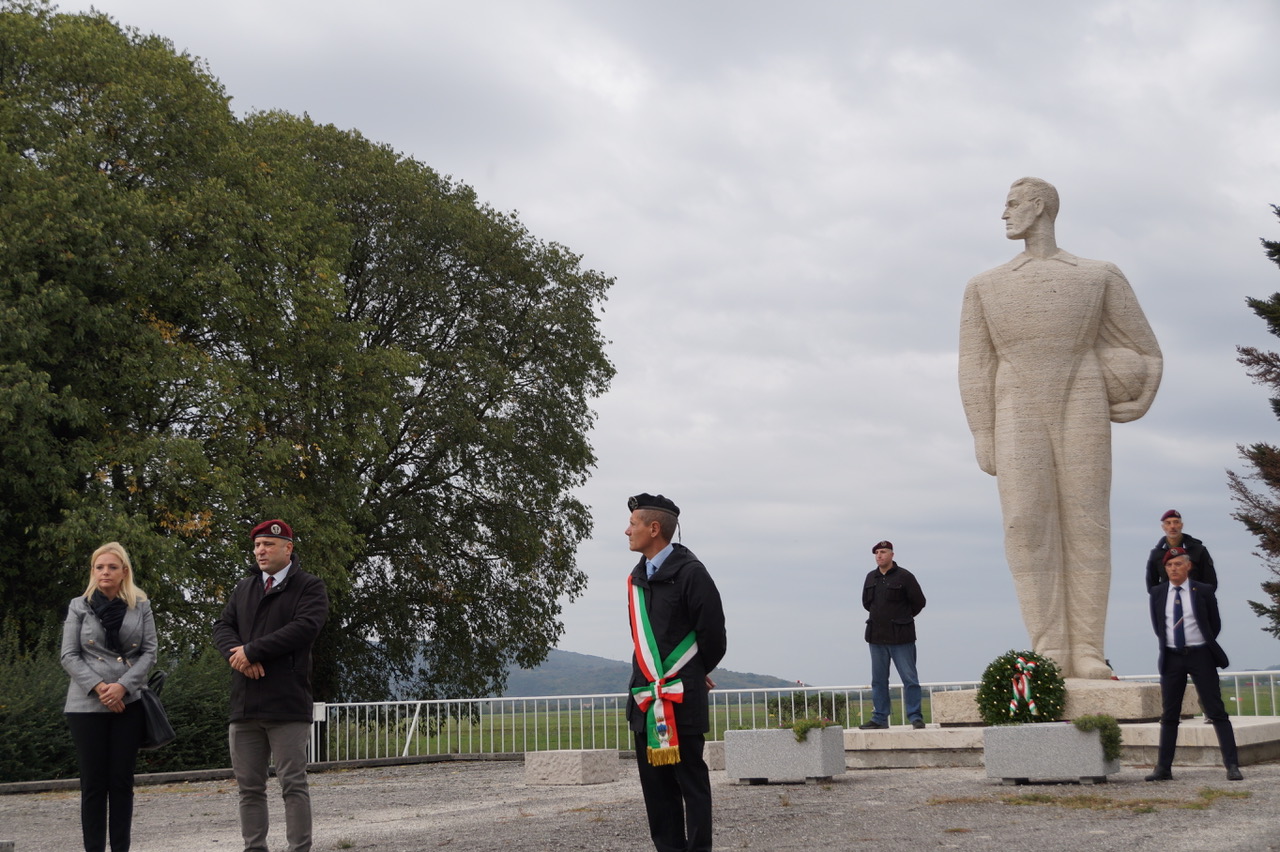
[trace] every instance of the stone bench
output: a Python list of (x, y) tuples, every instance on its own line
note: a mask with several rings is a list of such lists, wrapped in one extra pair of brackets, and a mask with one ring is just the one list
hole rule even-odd
[(618, 751), (611, 749), (596, 749), (592, 750), (568, 750), (529, 752), (525, 754), (525, 783), (531, 785), (588, 785), (614, 782), (618, 780), (619, 768)]
[(838, 726), (810, 729), (804, 742), (797, 742), (793, 731), (786, 729), (734, 730), (725, 731), (724, 748), (725, 771), (730, 780), (738, 783), (801, 782), (831, 778), (846, 771), (843, 729)]
[(984, 728), (985, 763), (987, 778), (1001, 778), (1005, 784), (1026, 783), (1033, 780), (1075, 780), (1084, 783), (1099, 783), (1120, 770), (1118, 761), (1104, 759), (1098, 731), (1081, 732), (1068, 722), (1050, 722)]

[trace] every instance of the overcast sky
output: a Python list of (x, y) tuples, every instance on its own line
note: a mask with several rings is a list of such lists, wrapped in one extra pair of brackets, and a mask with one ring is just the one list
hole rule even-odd
[(590, 588), (565, 607), (563, 649), (624, 660), (629, 654), (623, 580), (634, 561), (623, 535), (628, 494), (661, 491), (682, 506), (683, 538), (717, 578), (730, 624), (725, 667), (832, 685), (869, 681), (859, 589), (877, 539), (892, 539), (899, 563), (916, 573), (930, 602), (918, 620), (920, 674), (924, 681), (976, 680), (992, 657), (1028, 643), (1004, 557), (996, 483), (976, 467), (956, 380), (959, 310), (966, 280), (1018, 253), (999, 220), (1009, 183), (1025, 174), (1046, 178), (1060, 189), (1059, 244), (1073, 254), (1115, 262), (1128, 276), (1165, 352), (1164, 385), (1146, 418), (1114, 427), (1112, 579), (1106, 653), (1120, 674), (1152, 673), (1157, 649), (1147, 616), (1143, 569), (1165, 509), (1177, 507), (1217, 560), (1225, 646), (1235, 669), (1280, 665), (1280, 647), (1246, 605), (1269, 575), (1233, 512), (1224, 477), (1242, 443), (1280, 440), (1264, 391), (1236, 364), (1236, 345), (1280, 346), (1243, 302), (1280, 290), (1280, 272), (1261, 252), (1259, 237), (1280, 238), (1270, 203), (1280, 203), (1280, 6), (1271, 0), (1083, 2), (1015, 5), (986, 2), (668, 2), (363, 0), (95, 0), (94, 7), (206, 60), (239, 114), (276, 108), (355, 130), (473, 186), (488, 204), (517, 212), (533, 233), (583, 254), (583, 264), (617, 278), (602, 322), (618, 377), (596, 405), (597, 470), (582, 494), (595, 516), (595, 535), (579, 549)]

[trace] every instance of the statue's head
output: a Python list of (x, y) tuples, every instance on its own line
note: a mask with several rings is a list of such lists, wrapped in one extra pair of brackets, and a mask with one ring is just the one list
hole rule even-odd
[(1006, 223), (1006, 236), (1010, 239), (1024, 239), (1038, 223), (1042, 222), (1051, 227), (1056, 217), (1059, 207), (1059, 196), (1054, 186), (1046, 181), (1032, 177), (1024, 177), (1014, 182), (1011, 186), (1002, 218)]

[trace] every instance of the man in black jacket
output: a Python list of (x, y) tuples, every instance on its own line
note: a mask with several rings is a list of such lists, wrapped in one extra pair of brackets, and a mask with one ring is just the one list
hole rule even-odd
[(727, 644), (724, 613), (718, 589), (701, 561), (683, 545), (672, 543), (680, 510), (670, 499), (645, 493), (629, 498), (630, 520), (626, 532), (631, 550), (643, 556), (628, 578), (629, 608), (635, 652), (626, 717), (634, 734), (638, 768), (652, 840), (658, 852), (700, 852), (712, 849), (712, 808), (709, 772), (703, 756), (705, 732), (709, 730), (708, 690), (715, 685), (708, 676), (724, 656)]
[(1148, 591), (1165, 581), (1164, 558), (1169, 549), (1173, 547), (1179, 547), (1185, 550), (1192, 563), (1190, 579), (1214, 587), (1215, 591), (1218, 583), (1213, 559), (1202, 541), (1184, 533), (1182, 516), (1176, 509), (1170, 509), (1164, 513), (1161, 520), (1164, 535), (1150, 553), (1146, 568), (1146, 583)]
[(924, 728), (921, 691), (916, 666), (916, 636), (914, 618), (925, 607), (926, 599), (916, 578), (893, 560), (893, 544), (888, 541), (880, 541), (871, 548), (877, 566), (865, 577), (862, 598), (863, 606), (869, 613), (865, 635), (871, 654), (873, 713), (871, 721), (859, 726), (864, 730), (888, 729), (891, 706), (888, 679), (891, 660), (903, 683), (905, 710), (914, 728)]
[(1158, 757), (1154, 771), (1144, 780), (1159, 781), (1170, 780), (1187, 677), (1191, 676), (1208, 720), (1213, 724), (1217, 735), (1228, 780), (1242, 780), (1233, 728), (1222, 698), (1217, 668), (1225, 668), (1230, 661), (1216, 640), (1222, 627), (1214, 587), (1189, 579), (1191, 560), (1183, 548), (1171, 548), (1164, 558), (1168, 580), (1150, 590), (1150, 610), (1153, 627), (1159, 642), (1158, 670), (1161, 678), (1162, 702), (1161, 730)]
[(268, 810), (265, 791), (272, 756), (283, 799), (289, 852), (309, 852), (312, 847), (312, 817), (307, 776), (307, 747), (312, 723), (311, 650), (329, 612), (327, 594), (323, 580), (301, 570), (293, 545), (293, 532), (286, 522), (276, 519), (254, 526), (251, 535), (257, 569), (237, 584), (213, 632), (213, 640), (233, 670), (228, 737), (233, 770), (239, 789), (239, 815), (246, 852), (268, 852)]

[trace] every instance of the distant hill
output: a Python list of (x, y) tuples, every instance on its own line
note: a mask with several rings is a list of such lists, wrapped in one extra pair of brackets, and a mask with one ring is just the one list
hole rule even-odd
[[(516, 697), (587, 694), (612, 694), (626, 691), (631, 672), (631, 663), (594, 656), (552, 649), (544, 663), (534, 669), (510, 671), (505, 696)], [(712, 676), (718, 687), (727, 689), (784, 687), (791, 686), (794, 682), (771, 676), (717, 669)]]

